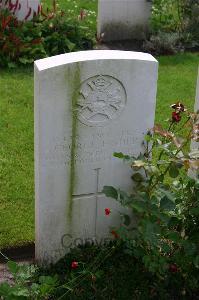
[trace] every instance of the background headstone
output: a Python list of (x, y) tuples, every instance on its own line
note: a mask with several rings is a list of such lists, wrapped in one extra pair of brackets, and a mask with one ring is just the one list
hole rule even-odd
[[(81, 243), (87, 239), (93, 239), (99, 242), (110, 236), (110, 226), (119, 224), (120, 220), (119, 215), (120, 207), (114, 200), (105, 197), (102, 193), (103, 186), (112, 185), (128, 191), (132, 191), (131, 169), (120, 160), (113, 157), (113, 152), (120, 152), (137, 155), (143, 150), (142, 145), (143, 139), (148, 129), (152, 128), (154, 124), (158, 62), (149, 54), (124, 51), (100, 51), (95, 50), (65, 54), (35, 61), (35, 174), (36, 208), (36, 258), (39, 263), (55, 261), (64, 255), (70, 244)], [(112, 211), (108, 218), (103, 211), (108, 206)]]
[(38, 14), (40, 10), (40, 1), (38, 0), (0, 0), (0, 8), (7, 8), (16, 16), (18, 20), (30, 20), (32, 19), (34, 14)]
[[(199, 113), (199, 68), (198, 70), (198, 74), (196, 86), (196, 95), (195, 100), (194, 111)], [(199, 149), (199, 142), (192, 140), (191, 143), (191, 151), (196, 151), (194, 150), (198, 151)], [(194, 177), (198, 175), (198, 171), (194, 170), (191, 170), (191, 168), (188, 172), (189, 176)], [(196, 126), (193, 130), (195, 131), (196, 135), (199, 135), (198, 128), (197, 124)], [(199, 124), (199, 121), (196, 123)]]
[(149, 19), (151, 15), (151, 8), (152, 6), (151, 1), (143, 0), (98, 0), (98, 37), (105, 41), (123, 40), (134, 39), (144, 39), (148, 31), (149, 25)]
[(197, 82), (196, 91), (195, 106), (194, 108), (195, 112), (199, 111), (199, 70), (198, 68), (198, 73)]

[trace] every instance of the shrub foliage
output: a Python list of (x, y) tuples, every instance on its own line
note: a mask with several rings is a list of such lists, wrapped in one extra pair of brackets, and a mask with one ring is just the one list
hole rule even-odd
[(37, 59), (49, 56), (84, 49), (91, 49), (93, 45), (92, 39), (90, 37), (88, 28), (83, 26), (80, 18), (75, 18), (62, 11), (58, 10), (55, 2), (51, 10), (47, 9), (45, 12), (41, 7), (39, 14), (30, 21), (20, 21), (7, 9), (0, 9), (0, 65), (3, 66), (13, 67), (17, 64), (27, 64), (32, 62)]

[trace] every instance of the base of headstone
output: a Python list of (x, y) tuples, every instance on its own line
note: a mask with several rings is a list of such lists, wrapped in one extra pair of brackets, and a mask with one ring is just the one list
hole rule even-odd
[(143, 41), (141, 40), (121, 40), (117, 41), (103, 42), (97, 44), (95, 47), (96, 50), (115, 50), (132, 51), (139, 51), (137, 52), (143, 51)]
[(151, 12), (152, 4), (150, 0), (121, 0), (123, 1), (115, 0), (98, 0), (98, 13), (97, 32), (98, 38), (100, 38), (104, 41), (110, 41), (131, 39), (144, 40), (148, 34)]

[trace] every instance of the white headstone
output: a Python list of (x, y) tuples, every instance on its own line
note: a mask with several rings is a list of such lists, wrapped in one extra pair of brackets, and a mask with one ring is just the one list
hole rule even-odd
[[(198, 70), (198, 74), (196, 88), (196, 94), (195, 101), (194, 110), (195, 112), (199, 112), (199, 68)], [(194, 150), (199, 150), (199, 142), (195, 141), (192, 141), (191, 144), (191, 148), (192, 150), (196, 149)]]
[(198, 74), (197, 81), (196, 92), (195, 105), (194, 110), (195, 108), (195, 112), (199, 111), (199, 67), (198, 69)]
[[(124, 51), (96, 50), (65, 54), (35, 61), (35, 176), (36, 198), (36, 258), (38, 262), (55, 261), (61, 257), (71, 242), (82, 241), (88, 238), (99, 241), (110, 236), (110, 225), (119, 224), (118, 210), (120, 206), (113, 200), (105, 197), (102, 193), (103, 186), (112, 185), (129, 191), (132, 189), (131, 170), (118, 159), (113, 157), (113, 152), (120, 152), (137, 155), (143, 150), (141, 145), (147, 130), (153, 127), (155, 110), (158, 63), (150, 54)], [(112, 209), (110, 216), (105, 216), (104, 209), (108, 207)]]
[(149, 26), (149, 19), (151, 15), (151, 1), (143, 0), (98, 0), (98, 38), (102, 37), (103, 41), (125, 40), (130, 39), (143, 39), (145, 36)]
[(0, 0), (0, 8), (4, 8), (6, 7), (16, 16), (18, 20), (31, 20), (35, 14), (37, 15), (40, 10), (40, 0)]

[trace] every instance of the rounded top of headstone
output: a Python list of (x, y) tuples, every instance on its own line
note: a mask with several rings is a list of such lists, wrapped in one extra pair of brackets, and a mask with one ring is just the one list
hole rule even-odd
[(151, 55), (147, 53), (130, 51), (110, 50), (89, 50), (87, 51), (82, 51), (63, 54), (46, 58), (35, 61), (35, 65), (39, 71), (41, 71), (55, 67), (80, 62), (96, 60), (136, 60), (153, 62), (157, 62), (157, 60)]

